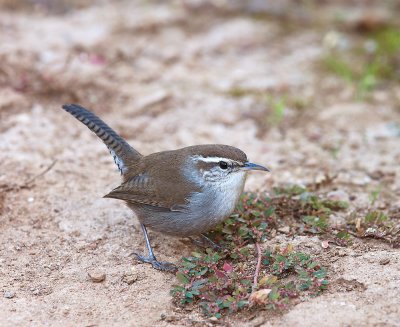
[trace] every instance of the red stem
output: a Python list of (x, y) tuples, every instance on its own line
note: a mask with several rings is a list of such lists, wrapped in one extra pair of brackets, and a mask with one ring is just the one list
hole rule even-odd
[(261, 265), (261, 260), (262, 258), (260, 245), (257, 241), (255, 244), (255, 245), (257, 253), (257, 262), (254, 276), (253, 285), (253, 291), (255, 291), (258, 285), (258, 276), (260, 271)]

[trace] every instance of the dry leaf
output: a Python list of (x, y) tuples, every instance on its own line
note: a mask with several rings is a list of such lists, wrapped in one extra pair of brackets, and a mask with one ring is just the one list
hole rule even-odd
[(356, 230), (359, 231), (360, 231), (361, 227), (361, 218), (357, 218), (356, 221)]
[(266, 304), (268, 300), (268, 296), (271, 291), (271, 289), (262, 289), (252, 293), (249, 298), (249, 301), (251, 305), (256, 304)]
[(329, 248), (330, 244), (329, 246), (329, 241), (322, 241), (321, 244), (322, 248), (326, 249)]

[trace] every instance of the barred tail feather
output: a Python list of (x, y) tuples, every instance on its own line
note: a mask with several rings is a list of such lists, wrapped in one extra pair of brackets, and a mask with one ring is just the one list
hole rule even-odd
[(102, 140), (108, 148), (122, 175), (127, 172), (127, 164), (130, 163), (136, 162), (142, 155), (133, 148), (120, 136), (97, 116), (88, 110), (81, 106), (76, 104), (66, 104), (62, 106), (62, 108), (84, 124)]

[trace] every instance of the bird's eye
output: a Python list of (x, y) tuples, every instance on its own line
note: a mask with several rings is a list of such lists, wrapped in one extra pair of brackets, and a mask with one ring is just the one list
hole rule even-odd
[(220, 161), (219, 164), (220, 168), (225, 170), (226, 169), (228, 168), (228, 163), (224, 161)]

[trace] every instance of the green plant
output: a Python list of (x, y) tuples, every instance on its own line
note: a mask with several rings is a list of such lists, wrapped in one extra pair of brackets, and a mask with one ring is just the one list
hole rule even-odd
[(381, 193), (382, 189), (382, 186), (379, 185), (377, 188), (370, 192), (369, 196), (369, 200), (370, 200), (372, 206), (373, 206), (379, 197)]
[(279, 98), (268, 97), (267, 100), (268, 105), (271, 109), (271, 111), (267, 118), (267, 122), (271, 125), (274, 126), (278, 125), (283, 121), (285, 113), (285, 110), (287, 106), (285, 97), (277, 97)]
[(399, 81), (399, 75), (400, 63), (398, 59), (400, 48), (400, 32), (397, 28), (388, 26), (364, 35), (354, 37), (347, 35), (348, 38), (353, 45), (347, 49), (343, 50), (330, 49), (322, 59), (322, 65), (328, 71), (338, 76), (354, 86), (355, 90), (355, 95), (357, 99), (362, 99), (372, 90), (384, 82)]
[(400, 247), (400, 227), (396, 221), (395, 218), (380, 210), (374, 209), (370, 209), (361, 215), (359, 213), (353, 212), (350, 216), (348, 220), (348, 228), (352, 234), (361, 238), (370, 237), (383, 240), (391, 244), (395, 247)]
[(217, 253), (209, 249), (204, 253), (200, 252), (194, 252), (191, 257), (182, 259), (182, 267), (177, 274), (177, 278), (180, 284), (173, 287), (171, 293), (178, 302), (182, 305), (198, 303), (206, 315), (220, 318), (225, 314), (252, 307), (261, 307), (269, 309), (278, 309), (287, 306), (291, 299), (303, 296), (316, 296), (323, 290), (327, 288), (328, 282), (326, 269), (311, 259), (310, 255), (299, 252), (293, 252), (293, 246), (289, 245), (281, 250), (277, 247), (274, 251), (268, 250), (263, 253), (262, 260), (263, 276), (256, 285), (252, 285), (252, 277), (249, 270), (248, 262), (249, 256), (245, 255), (234, 260), (226, 254)]
[(367, 226), (376, 225), (383, 225), (384, 223), (388, 221), (388, 219), (387, 215), (380, 211), (374, 210), (372, 211), (368, 211), (364, 218), (364, 221)]
[(299, 234), (306, 233), (321, 234), (332, 233), (329, 223), (329, 217), (333, 212), (348, 209), (349, 205), (346, 201), (339, 201), (327, 199), (322, 196), (316, 194), (308, 191), (305, 187), (298, 185), (294, 185), (282, 188), (275, 188), (274, 191), (275, 196), (270, 199), (272, 205), (274, 206), (277, 217), (285, 217), (284, 225), (289, 226), (291, 231)]
[[(313, 261), (309, 255), (293, 251), (293, 247), (289, 245), (282, 249), (278, 248), (262, 252), (259, 245), (265, 240), (269, 232), (277, 226), (275, 208), (271, 204), (271, 198), (265, 195), (257, 195), (253, 193), (246, 193), (239, 203), (236, 213), (207, 235), (220, 245), (222, 249), (216, 251), (209, 248), (203, 251), (196, 251), (189, 257), (182, 258), (182, 263), (177, 275), (178, 284), (173, 287), (171, 292), (177, 304), (185, 306), (190, 305), (199, 305), (207, 316), (221, 317), (226, 314), (240, 310), (259, 307), (273, 309), (282, 308), (289, 304), (291, 299), (306, 295), (316, 295), (327, 286), (326, 270), (317, 263)], [(254, 265), (254, 253), (258, 259)]]
[(207, 236), (219, 245), (221, 249), (215, 250), (210, 248), (193, 252), (191, 256), (182, 258), (182, 262), (177, 275), (177, 284), (173, 286), (171, 292), (177, 305), (195, 308), (200, 307), (205, 315), (219, 317), (242, 310), (270, 309), (277, 310), (287, 307), (297, 298), (304, 299), (318, 295), (328, 286), (327, 270), (317, 262), (308, 254), (295, 251), (292, 245), (261, 250), (261, 244), (283, 226), (288, 228), (289, 233), (304, 234), (318, 234), (324, 239), (341, 246), (347, 246), (352, 236), (373, 237), (386, 240), (394, 244), (399, 244), (399, 230), (394, 228), (393, 221), (382, 211), (370, 210), (360, 217), (358, 213), (351, 213), (348, 224), (339, 229), (335, 229), (329, 225), (329, 215), (333, 212), (349, 208), (348, 202), (331, 200), (311, 192), (302, 186), (293, 185), (282, 188), (276, 188), (272, 196), (267, 194), (245, 193), (234, 214)]

